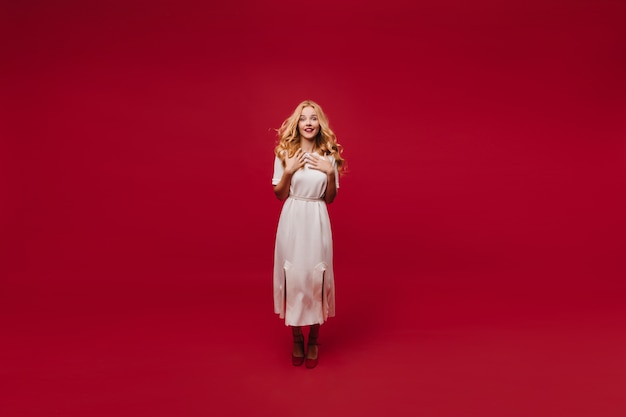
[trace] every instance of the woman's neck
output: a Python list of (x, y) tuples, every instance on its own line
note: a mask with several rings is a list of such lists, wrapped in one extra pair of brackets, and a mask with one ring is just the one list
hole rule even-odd
[(302, 140), (300, 144), (301, 149), (305, 152), (309, 153), (313, 153), (315, 150), (316, 146), (315, 141)]

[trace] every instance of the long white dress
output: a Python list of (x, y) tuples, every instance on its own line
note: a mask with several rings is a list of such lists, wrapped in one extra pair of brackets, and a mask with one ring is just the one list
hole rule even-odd
[[(331, 226), (326, 204), (323, 198), (327, 187), (327, 177), (325, 173), (305, 166), (293, 174), (288, 198), (284, 202), (280, 216), (276, 236), (273, 281), (274, 305), (275, 313), (285, 320), (285, 326), (303, 326), (323, 323), (327, 318), (335, 315), (335, 295), (333, 265), (333, 251)], [(276, 156), (274, 166), (273, 185), (279, 184), (284, 171), (281, 160)], [(326, 156), (335, 168), (336, 184), (339, 188), (338, 177), (335, 159), (331, 156)]]

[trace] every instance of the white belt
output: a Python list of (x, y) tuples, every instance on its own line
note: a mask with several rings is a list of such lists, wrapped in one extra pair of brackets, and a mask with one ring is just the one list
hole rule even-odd
[(292, 198), (297, 200), (308, 201), (316, 202), (319, 201), (323, 201), (323, 199), (321, 198), (313, 198), (298, 196), (293, 195), (289, 195), (289, 198)]

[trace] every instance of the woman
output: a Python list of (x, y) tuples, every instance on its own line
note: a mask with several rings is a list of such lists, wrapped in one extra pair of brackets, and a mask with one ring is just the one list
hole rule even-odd
[[(328, 121), (319, 105), (308, 100), (299, 104), (291, 116), (285, 120), (278, 130), (278, 144), (276, 148), (273, 179), (274, 191), (279, 200), (285, 200), (279, 220), (276, 238), (274, 266), (274, 310), (292, 329), (293, 341), (292, 362), (296, 367), (305, 363), (307, 368), (314, 368), (318, 361), (318, 349), (317, 342), (320, 325), (335, 313), (332, 237), (327, 207), (335, 198), (339, 187), (338, 177), (344, 165), (344, 160), (340, 154), (342, 149), (329, 126)], [(303, 325), (310, 327), (306, 353), (304, 346)]]

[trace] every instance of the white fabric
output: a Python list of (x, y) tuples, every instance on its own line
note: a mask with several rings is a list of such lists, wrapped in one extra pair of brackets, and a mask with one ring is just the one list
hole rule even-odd
[[(335, 305), (332, 239), (331, 225), (325, 201), (323, 199), (327, 184), (327, 177), (325, 173), (311, 168), (307, 164), (292, 175), (289, 196), (285, 201), (280, 215), (276, 237), (273, 280), (274, 304), (275, 313), (285, 320), (287, 326), (303, 326), (323, 323), (327, 318), (335, 315)], [(273, 185), (279, 184), (284, 172), (281, 160), (276, 156), (274, 166)], [(338, 176), (335, 159), (331, 156), (327, 156), (335, 168), (336, 185), (338, 189)]]

